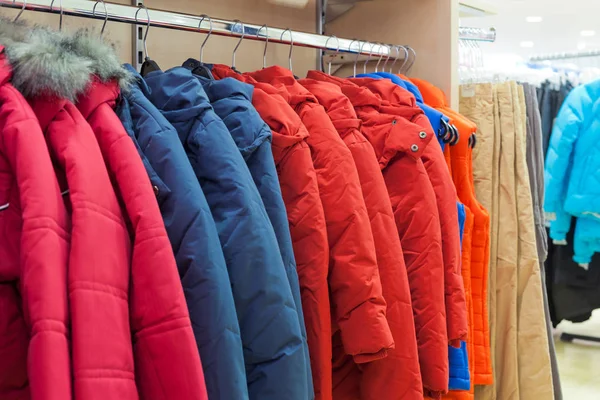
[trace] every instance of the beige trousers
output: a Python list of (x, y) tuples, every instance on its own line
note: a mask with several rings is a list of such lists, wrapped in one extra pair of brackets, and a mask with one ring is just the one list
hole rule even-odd
[(523, 87), (511, 81), (512, 93), (514, 97), (515, 112), (514, 112), (516, 132), (515, 149), (516, 185), (518, 221), (518, 239), (519, 243), (517, 265), (518, 269), (517, 304), (518, 317), (517, 326), (518, 363), (520, 399), (552, 400), (554, 398), (548, 340), (545, 317), (541, 277), (537, 250), (533, 204), (526, 157), (526, 105)]

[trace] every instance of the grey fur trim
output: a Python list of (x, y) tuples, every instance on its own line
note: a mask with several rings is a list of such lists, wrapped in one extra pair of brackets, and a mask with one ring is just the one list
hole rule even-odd
[(72, 51), (79, 55), (91, 61), (93, 72), (104, 82), (111, 80), (116, 79), (123, 90), (128, 89), (135, 79), (131, 73), (123, 68), (115, 51), (114, 45), (103, 39), (100, 35), (89, 29), (82, 29), (67, 37), (64, 43), (67, 51)]
[(30, 27), (25, 23), (20, 21), (16, 22), (2, 18), (0, 22), (0, 42), (5, 48), (5, 52), (13, 70), (13, 76), (11, 82), (25, 97), (34, 97), (40, 95), (53, 95), (74, 101), (78, 95), (84, 92), (90, 81), (90, 77), (93, 72), (92, 67), (92, 61), (69, 51), (65, 51), (63, 43), (64, 37), (61, 33), (39, 26)]

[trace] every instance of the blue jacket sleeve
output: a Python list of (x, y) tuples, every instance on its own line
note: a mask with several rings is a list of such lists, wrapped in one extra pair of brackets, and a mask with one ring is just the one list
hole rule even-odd
[(573, 149), (580, 133), (584, 119), (585, 109), (591, 101), (584, 86), (574, 90), (569, 96), (561, 109), (554, 125), (549, 148), (546, 156), (545, 179), (545, 198), (544, 207), (548, 220), (556, 220), (556, 213), (562, 211), (571, 170)]

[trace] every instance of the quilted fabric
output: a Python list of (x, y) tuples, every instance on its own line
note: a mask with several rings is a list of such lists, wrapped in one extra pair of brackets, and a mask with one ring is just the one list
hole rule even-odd
[[(272, 135), (269, 127), (261, 118), (256, 109), (252, 106), (253, 86), (231, 78), (216, 81), (197, 76), (201, 83), (217, 115), (223, 120), (246, 162), (260, 195), (276, 235), (281, 255), (296, 308), (304, 342), (305, 364), (307, 368), (307, 390), (312, 400), (314, 394), (308, 349), (306, 341), (306, 331), (295, 260), (285, 206), (283, 200), (271, 146)], [(194, 60), (190, 60), (185, 64), (192, 65)]]
[(216, 226), (207, 202), (175, 129), (145, 96), (149, 88), (131, 65), (125, 65), (127, 69), (136, 77), (136, 81), (122, 97), (117, 112), (128, 134), (136, 146), (156, 193), (163, 220), (174, 253), (190, 316), (192, 327), (201, 359), (209, 398), (215, 400), (248, 399), (245, 369), (240, 332), (230, 281)]
[(271, 129), (273, 137), (272, 149), (288, 219), (298, 273), (311, 362), (311, 366), (315, 395), (318, 400), (332, 400), (332, 367), (331, 316), (328, 283), (328, 269), (329, 251), (324, 211), (320, 198), (316, 172), (312, 160), (311, 152), (306, 140), (309, 134), (299, 117), (287, 102), (287, 91), (280, 91), (268, 84), (260, 83), (249, 77), (237, 73), (226, 65), (214, 65), (212, 69), (213, 76), (218, 79), (230, 76), (255, 86), (252, 102), (258, 113)]
[(333, 77), (317, 71), (310, 71), (307, 77), (337, 84), (352, 103), (358, 116), (363, 122), (361, 131), (374, 148), (390, 197), (397, 227), (400, 237), (408, 273), (423, 384), (427, 395), (437, 397), (448, 390), (448, 345), (444, 299), (444, 280), (440, 225), (435, 195), (424, 166), (420, 158), (433, 136), (423, 138), (419, 137), (420, 127), (402, 118), (379, 112), (383, 101), (368, 89), (357, 85), (344, 79)]
[(70, 223), (43, 134), (35, 115), (23, 97), (9, 82), (13, 71), (5, 57), (4, 48), (0, 44), (0, 205), (9, 204), (0, 213), (0, 317), (0, 399), (27, 400), (31, 398), (71, 399), (72, 393), (72, 378), (70, 346), (68, 340), (69, 313), (67, 295), (67, 269), (70, 240)]
[(177, 67), (165, 72), (157, 70), (144, 77), (150, 89), (149, 99), (176, 129), (209, 204), (216, 223), (229, 272), (241, 331), (249, 393), (251, 399), (304, 399), (308, 397), (304, 347), (298, 318), (276, 237), (259, 193), (241, 154), (223, 121), (216, 115), (199, 80), (187, 68)]
[(600, 130), (600, 119), (596, 118), (600, 94), (600, 82), (596, 81), (575, 88), (566, 99), (556, 119), (546, 157), (545, 174), (545, 193), (544, 210), (552, 221), (550, 233), (552, 240), (565, 240), (570, 227), (570, 214), (579, 218), (574, 238), (575, 250), (574, 261), (580, 263), (589, 263), (594, 253), (600, 251), (600, 222), (599, 179), (598, 175), (600, 159), (595, 138)]
[(432, 106), (438, 108), (448, 116), (459, 131), (460, 137), (458, 143), (450, 148), (453, 180), (460, 200), (474, 214), (473, 238), (471, 260), (471, 273), (474, 319), (474, 335), (473, 340), (475, 348), (475, 368), (473, 379), (474, 385), (490, 385), (493, 381), (490, 350), (488, 307), (488, 275), (490, 248), (490, 218), (488, 212), (476, 199), (473, 186), (472, 159), (472, 150), (469, 144), (469, 139), (477, 130), (477, 126), (466, 118), (447, 107), (445, 96), (441, 90), (424, 81), (413, 79), (412, 81), (418, 86), (426, 102)]
[(360, 131), (361, 124), (349, 100), (337, 85), (310, 79), (305, 79), (298, 81), (312, 93), (326, 110), (340, 136), (351, 152), (357, 169), (374, 236), (379, 271), (384, 295), (387, 305), (387, 317), (396, 345), (395, 349), (389, 350), (387, 358), (364, 365), (361, 369), (354, 367), (352, 373), (347, 375), (347, 380), (356, 380), (360, 382), (360, 399), (421, 399), (423, 395), (411, 300), (407, 274), (400, 239), (397, 233), (392, 207), (384, 180), (373, 148)]
[(312, 94), (298, 83), (290, 71), (280, 67), (274, 66), (249, 74), (253, 78), (286, 90), (289, 95), (288, 102), (295, 109), (310, 134), (306, 141), (310, 147), (319, 184), (319, 192), (326, 216), (330, 253), (329, 276), (330, 295), (333, 305), (334, 334), (339, 334), (345, 353), (352, 356), (355, 362), (360, 364), (377, 360), (387, 356), (387, 350), (393, 348), (394, 343), (386, 317), (386, 304), (383, 297), (372, 232), (361, 188), (358, 174), (350, 152), (340, 137), (324, 109)]
[(129, 300), (131, 331), (130, 340), (133, 344), (135, 363), (135, 378), (141, 398), (159, 400), (176, 399), (208, 399), (201, 365), (175, 260), (151, 183), (136, 149), (113, 109), (120, 94), (118, 84), (113, 81), (104, 83), (94, 80), (90, 84), (86, 93), (79, 96), (77, 106), (92, 128), (103, 155), (108, 170), (124, 206), (130, 226), (130, 232), (133, 242), (130, 277), (132, 283)]
[[(440, 227), (442, 235), (442, 251), (444, 267), (444, 275), (446, 318), (448, 333), (448, 340), (451, 347), (460, 348), (460, 342), (466, 339), (468, 331), (464, 287), (460, 273), (461, 251), (456, 200), (457, 195), (452, 178), (446, 165), (442, 151), (440, 147), (431, 145), (426, 147), (421, 158), (426, 169), (430, 181), (435, 193), (440, 222)], [(368, 88), (389, 104), (384, 105), (381, 110), (386, 113), (399, 116), (416, 124), (422, 129), (418, 135), (433, 136), (434, 132), (428, 118), (416, 105), (416, 99), (411, 93), (392, 82), (387, 80), (378, 81), (360, 80), (359, 84)], [(441, 116), (437, 120), (440, 125)]]

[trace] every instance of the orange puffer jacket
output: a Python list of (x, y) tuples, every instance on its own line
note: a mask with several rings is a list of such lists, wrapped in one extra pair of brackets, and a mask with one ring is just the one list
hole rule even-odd
[(490, 347), (490, 341), (487, 298), (490, 238), (489, 236), (490, 218), (488, 213), (475, 197), (472, 169), (472, 149), (469, 144), (469, 138), (478, 131), (476, 125), (465, 117), (448, 108), (446, 104), (446, 99), (442, 91), (429, 83), (418, 79), (411, 79), (419, 88), (427, 104), (442, 111), (451, 118), (450, 122), (456, 126), (460, 134), (460, 138), (457, 144), (450, 149), (452, 166), (452, 174), (460, 200), (474, 214), (471, 274), (474, 316), (473, 321), (473, 333), (475, 368), (472, 383), (476, 385), (488, 385), (493, 383)]
[(310, 79), (298, 81), (311, 92), (324, 107), (338, 132), (351, 152), (357, 168), (373, 232), (384, 297), (387, 303), (387, 318), (397, 347), (388, 352), (388, 358), (366, 364), (360, 369), (352, 363), (347, 363), (349, 367), (344, 380), (349, 388), (359, 386), (359, 390), (349, 391), (351, 397), (342, 397), (346, 399), (353, 398), (368, 400), (422, 399), (423, 395), (410, 291), (401, 243), (395, 225), (394, 215), (385, 182), (372, 146), (360, 131), (361, 121), (357, 116), (350, 101), (337, 85)]

